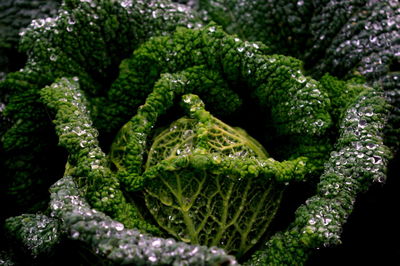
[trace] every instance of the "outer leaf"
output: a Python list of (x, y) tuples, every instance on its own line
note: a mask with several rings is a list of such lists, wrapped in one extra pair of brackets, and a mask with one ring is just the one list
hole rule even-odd
[(341, 131), (335, 150), (331, 155), (320, 181), (317, 194), (309, 199), (296, 212), (296, 218), (287, 231), (277, 234), (268, 241), (263, 250), (258, 251), (253, 257), (249, 264), (253, 265), (284, 264), (303, 264), (312, 250), (325, 245), (340, 244), (340, 235), (342, 227), (351, 213), (357, 194), (367, 190), (373, 182), (384, 182), (386, 167), (391, 154), (388, 149), (383, 143), (382, 132), (387, 119), (388, 107), (382, 93), (374, 90), (369, 90), (359, 96), (355, 102), (347, 109), (340, 123)]
[(233, 257), (227, 255), (220, 249), (201, 246), (190, 245), (170, 239), (163, 239), (150, 236), (131, 229), (125, 229), (122, 223), (114, 221), (103, 213), (97, 211), (91, 208), (87, 202), (82, 198), (72, 178), (68, 177), (64, 177), (57, 182), (51, 189), (52, 194), (51, 207), (53, 211), (53, 215), (63, 220), (63, 226), (70, 234), (73, 239), (78, 239), (87, 243), (100, 255), (117, 264), (152, 265), (233, 265), (237, 264)]
[(85, 192), (85, 196), (94, 208), (107, 213), (115, 217), (122, 222), (128, 227), (134, 227), (151, 232), (159, 233), (157, 229), (143, 221), (134, 205), (127, 203), (125, 198), (120, 189), (118, 180), (116, 180), (109, 169), (105, 155), (99, 146), (97, 141), (98, 131), (92, 127), (92, 121), (87, 110), (87, 104), (86, 100), (79, 89), (77, 78), (68, 79), (64, 78), (45, 88), (40, 92), (45, 103), (51, 108), (55, 109), (57, 113), (54, 121), (59, 139), (60, 145), (64, 147), (70, 155), (68, 159), (69, 164), (64, 175), (72, 175), (79, 180), (80, 184)]
[(17, 243), (24, 252), (29, 252), (31, 256), (35, 257), (40, 256), (45, 256), (50, 254), (54, 248), (54, 246), (60, 242), (60, 239), (63, 232), (59, 225), (59, 223), (56, 219), (50, 218), (44, 215), (36, 214), (38, 215), (24, 214), (20, 216), (8, 218), (6, 221), (6, 231), (14, 237), (13, 241), (19, 241)]

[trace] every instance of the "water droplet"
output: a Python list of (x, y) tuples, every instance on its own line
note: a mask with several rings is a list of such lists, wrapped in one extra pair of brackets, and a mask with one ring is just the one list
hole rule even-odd
[(153, 263), (157, 261), (157, 257), (155, 256), (151, 256), (148, 258), (150, 262), (154, 262)]
[(323, 224), (326, 225), (328, 225), (332, 220), (333, 219), (326, 218), (323, 220)]
[(124, 225), (122, 223), (118, 223), (115, 225), (115, 229), (118, 231), (122, 231), (124, 229)]
[(109, 200), (109, 198), (108, 197), (104, 197), (100, 199), (102, 200), (101, 201), (105, 202)]
[(379, 31), (383, 30), (382, 29), (382, 27), (381, 23), (377, 22), (379, 23), (375, 23), (371, 26), (373, 26), (374, 30)]
[(386, 177), (383, 175), (379, 175), (381, 176), (378, 176), (375, 180), (380, 183), (384, 183), (386, 181)]
[(246, 56), (250, 58), (254, 56), (254, 53), (253, 53), (249, 51), (248, 50), (245, 54)]
[(53, 53), (50, 57), (51, 62), (52, 61), (56, 61), (58, 57), (54, 54)]
[(78, 239), (80, 234), (78, 231), (74, 231), (74, 233), (73, 231), (71, 237), (74, 239)]
[(366, 127), (367, 123), (367, 121), (365, 120), (360, 120), (358, 124), (358, 127), (362, 128), (362, 129)]
[(164, 21), (165, 20), (169, 20), (170, 16), (170, 14), (168, 13), (164, 13), (163, 16)]
[(382, 158), (379, 156), (373, 156), (372, 159), (372, 163), (376, 164), (380, 164), (382, 162)]
[(396, 24), (395, 20), (391, 19), (388, 19), (386, 22), (388, 26), (389, 27), (390, 27)]
[(377, 41), (377, 37), (375, 35), (371, 35), (369, 38), (369, 39), (371, 43), (375, 43)]
[(156, 239), (156, 240), (152, 242), (152, 246), (155, 247), (161, 247), (162, 242), (161, 241), (160, 239)]
[(297, 81), (301, 83), (303, 83), (307, 80), (306, 77), (302, 76), (301, 76), (297, 78)]
[(315, 124), (317, 127), (321, 127), (325, 124), (324, 121), (319, 119), (319, 120), (316, 121)]
[(132, 4), (131, 0), (123, 0), (125, 1), (121, 1), (121, 6), (125, 8), (132, 6)]
[(377, 145), (373, 143), (369, 143), (365, 145), (367, 146), (366, 147), (371, 150), (375, 149)]
[(155, 20), (157, 18), (159, 14), (159, 10), (155, 10), (153, 11), (152, 12), (152, 16)]
[(87, 142), (86, 140), (82, 140), (82, 142), (81, 140), (79, 144), (80, 146), (80, 147), (84, 148), (86, 146)]
[(370, 117), (374, 115), (373, 111), (369, 110), (370, 111), (366, 111), (365, 115), (368, 117)]
[(57, 210), (63, 207), (63, 203), (59, 201), (55, 201), (54, 203), (53, 201), (52, 208), (53, 210)]
[(362, 146), (360, 142), (356, 142), (355, 141), (354, 146), (357, 151), (362, 149)]

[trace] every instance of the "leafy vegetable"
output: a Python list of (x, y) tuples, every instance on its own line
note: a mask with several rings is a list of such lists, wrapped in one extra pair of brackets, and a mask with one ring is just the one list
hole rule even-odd
[[(22, 35), (21, 47), (29, 56), (27, 65), (19, 72), (9, 74), (0, 86), (9, 96), (5, 112), (10, 125), (2, 129), (2, 166), (7, 196), (17, 200), (14, 216), (24, 210), (44, 210), (44, 214), (26, 214), (6, 219), (7, 236), (19, 245), (18, 249), (32, 258), (58, 256), (57, 248), (68, 240), (82, 244), (75, 248), (84, 261), (86, 256), (107, 263), (151, 264), (235, 265), (237, 261), (222, 250), (211, 246), (218, 245), (250, 265), (281, 264), (303, 264), (315, 248), (340, 243), (341, 230), (352, 211), (357, 194), (366, 191), (372, 182), (384, 182), (386, 169), (391, 153), (383, 141), (395, 147), (398, 118), (394, 105), (398, 103), (396, 30), (391, 22), (397, 18), (397, 3), (382, 1), (317, 2), (298, 1), (296, 7), (287, 1), (257, 2), (192, 1), (200, 16), (188, 7), (164, 1), (81, 1), (65, 0), (56, 18), (34, 21)], [(294, 220), (285, 231), (279, 232), (269, 227), (290, 180), (308, 180), (311, 187), (319, 180), (315, 194), (297, 209)], [(215, 22), (201, 28), (200, 17), (209, 16), (237, 35), (227, 35)], [(386, 41), (378, 45), (363, 34), (362, 25), (374, 28), (372, 36)], [(320, 81), (304, 76), (302, 61), (275, 52), (293, 55), (305, 60), (306, 70)], [(46, 188), (59, 179), (51, 188), (50, 209), (46, 210)], [(341, 77), (353, 77), (344, 81), (324, 73), (328, 70)], [(185, 118), (177, 103), (182, 95)], [(253, 29), (243, 22), (243, 17), (255, 24)], [(329, 29), (327, 21), (340, 17)], [(364, 52), (352, 57), (354, 47)], [(366, 70), (371, 58), (373, 75)], [(341, 5), (351, 11), (342, 13)], [(48, 118), (54, 121), (56, 134)], [(244, 127), (247, 132), (229, 125)], [(383, 24), (380, 15), (387, 15)], [(57, 137), (61, 148), (56, 147)]]
[[(302, 159), (280, 164), (271, 160), (265, 160), (266, 156), (257, 142), (213, 118), (199, 106), (193, 98), (187, 98), (188, 102), (194, 101), (188, 108), (192, 114), (199, 122), (198, 126), (186, 120), (179, 120), (175, 123), (198, 133), (188, 137), (193, 140), (193, 147), (185, 147), (188, 156), (157, 158), (158, 146), (154, 145), (148, 155), (147, 170), (141, 175), (141, 166), (146, 148), (146, 137), (154, 126), (159, 115), (166, 112), (173, 102), (175, 95), (192, 91), (201, 86), (197, 77), (205, 72), (203, 67), (197, 67), (171, 75), (162, 75), (144, 104), (119, 134), (111, 151), (111, 158), (118, 170), (117, 176), (128, 191), (136, 191), (144, 186), (147, 205), (160, 226), (173, 235), (185, 239), (185, 233), (190, 235), (187, 242), (216, 245), (224, 242), (224, 238), (233, 237), (225, 242), (240, 255), (252, 247), (246, 237), (251, 233), (252, 245), (262, 236), (276, 211), (280, 196), (280, 189), (266, 180), (276, 175), (276, 180), (287, 181), (292, 178), (301, 179), (303, 169), (296, 170)], [(86, 104), (81, 93), (66, 79), (42, 90), (42, 96), (48, 106), (57, 110), (56, 123), (61, 145), (67, 148), (70, 154), (66, 175), (72, 175), (79, 178), (92, 205), (130, 226), (156, 233), (156, 229), (144, 222), (135, 206), (128, 204), (119, 190), (117, 181), (108, 170), (104, 154), (97, 146), (96, 136), (97, 132), (92, 129), (90, 117), (85, 112)], [(176, 42), (186, 42), (188, 47), (192, 38), (198, 39), (197, 45), (201, 47), (213, 43), (207, 39), (223, 39), (227, 44), (232, 43), (239, 45), (244, 43), (225, 34), (211, 24), (208, 28), (200, 30), (180, 30), (171, 39), (163, 38), (155, 38), (136, 52), (134, 56), (142, 56), (141, 51), (157, 48), (159, 52), (170, 49), (176, 49)], [(253, 190), (249, 195), (249, 201), (259, 204), (254, 207), (246, 204), (242, 207), (249, 214), (250, 220), (246, 221), (241, 218), (240, 227), (236, 222), (243, 214), (238, 213), (236, 218), (228, 218), (227, 214), (232, 207), (226, 208), (223, 203), (229, 198), (234, 202), (242, 198), (240, 191), (246, 194), (253, 182), (263, 182), (259, 190)], [(237, 147), (232, 150), (212, 148), (218, 140), (207, 134), (210, 130), (224, 132), (227, 143), (237, 142)], [(257, 60), (274, 69), (274, 61), (264, 56), (253, 47), (255, 54), (246, 60)], [(176, 196), (178, 213), (170, 213), (165, 205), (164, 197), (172, 197), (171, 193)], [(221, 230), (214, 239), (207, 240), (207, 232), (216, 227), (213, 220), (221, 216), (220, 226)], [(203, 208), (209, 208), (202, 222), (192, 220), (190, 217)], [(222, 203), (218, 197), (211, 202), (215, 210), (203, 201), (208, 198), (213, 198), (216, 193), (222, 194)], [(169, 216), (178, 222), (169, 226), (164, 223), (163, 218)], [(309, 124), (311, 136), (323, 125)], [(292, 84), (303, 83), (308, 79), (297, 81), (295, 76), (286, 76)], [(194, 178), (199, 178), (199, 186), (190, 188)], [(144, 57), (139, 61), (132, 57), (131, 61), (147, 65)], [(258, 212), (265, 213), (260, 221), (254, 220)], [(177, 190), (181, 191), (183, 185), (188, 188), (179, 197)], [(160, 137), (155, 139), (154, 143), (163, 142), (163, 132)], [(242, 53), (235, 47), (231, 47), (232, 53)], [(177, 52), (172, 54), (178, 58), (186, 56)], [(182, 144), (177, 143), (173, 151), (186, 143), (184, 139)], [(181, 200), (188, 197), (192, 198), (188, 204)], [(171, 43), (160, 49), (159, 43)], [(164, 182), (171, 192), (162, 188)], [(214, 190), (220, 186), (225, 187), (218, 192)], [(196, 198), (195, 193), (207, 193)], [(180, 134), (174, 125), (174, 134)], [(211, 183), (223, 177), (224, 181)], [(250, 180), (244, 185), (241, 179)], [(204, 181), (212, 184), (203, 187)], [(129, 68), (129, 73), (138, 74)], [(186, 226), (178, 225), (182, 220)], [(277, 66), (284, 60), (277, 60)], [(289, 99), (289, 104), (297, 104)], [(199, 173), (191, 177), (193, 171)], [(309, 87), (313, 87), (311, 79)], [(229, 192), (233, 196), (224, 195)], [(208, 53), (203, 51), (205, 58)], [(257, 161), (253, 156), (260, 157)], [(252, 80), (256, 85), (258, 80)], [(117, 85), (122, 81), (116, 80)], [(283, 132), (291, 131), (286, 128)], [(229, 135), (238, 137), (233, 139)], [(188, 166), (183, 167), (182, 162)], [(318, 93), (315, 97), (321, 97)], [(239, 229), (246, 225), (245, 229)]]

